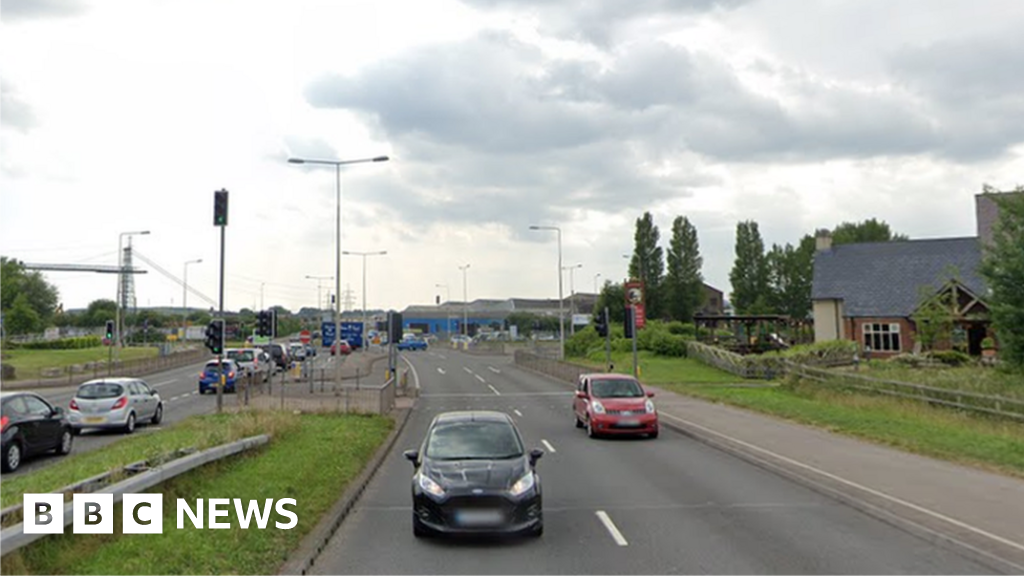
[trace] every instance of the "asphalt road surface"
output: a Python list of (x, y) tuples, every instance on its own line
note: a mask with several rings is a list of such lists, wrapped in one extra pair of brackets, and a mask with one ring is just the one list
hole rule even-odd
[[(417, 373), (422, 394), (403, 434), (353, 510), (314, 565), (313, 574), (635, 574), (690, 573), (884, 574), (904, 573), (949, 574), (992, 573), (991, 569), (665, 427), (659, 439), (589, 439), (573, 422), (570, 387), (513, 367), (509, 358), (475, 356), (437, 348), (431, 351), (404, 353)], [(430, 420), (441, 411), (495, 408), (513, 416), (528, 446), (546, 451), (538, 466), (544, 489), (545, 534), (540, 538), (505, 542), (414, 538), (411, 526), (411, 464), (402, 457), (403, 449), (418, 449)]]

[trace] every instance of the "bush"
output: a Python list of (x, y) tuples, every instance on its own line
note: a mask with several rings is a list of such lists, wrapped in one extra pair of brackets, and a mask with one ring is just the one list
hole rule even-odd
[(661, 356), (676, 357), (687, 357), (686, 340), (683, 336), (667, 332), (659, 332), (654, 335), (652, 339), (652, 351), (656, 354)]
[(49, 341), (43, 341), (24, 343), (20, 347), (24, 349), (45, 350), (56, 350), (79, 349), (98, 347), (103, 343), (100, 338), (96, 336), (87, 336), (85, 337), (68, 338)]
[(954, 366), (959, 366), (970, 363), (972, 360), (968, 354), (954, 350), (947, 350), (943, 351), (932, 351), (926, 354), (927, 357), (937, 360), (945, 365)]
[(995, 349), (996, 348), (995, 344), (995, 340), (991, 337), (986, 337), (982, 339), (980, 344), (981, 348), (987, 350)]
[(579, 330), (573, 335), (566, 340), (565, 351), (567, 357), (586, 357), (592, 349), (603, 344), (603, 339), (598, 336), (595, 328), (589, 326)]
[(678, 321), (673, 321), (666, 325), (668, 332), (674, 335), (685, 336), (685, 337), (694, 338), (696, 333), (696, 329), (694, 324), (683, 323)]

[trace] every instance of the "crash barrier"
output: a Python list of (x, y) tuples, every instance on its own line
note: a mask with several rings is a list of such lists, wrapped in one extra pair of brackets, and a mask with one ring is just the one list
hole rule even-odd
[(209, 351), (197, 349), (158, 357), (113, 362), (99, 361), (68, 366), (61, 368), (44, 368), (28, 378), (19, 373), (15, 374), (17, 380), (4, 378), (4, 387), (8, 389), (35, 388), (78, 385), (87, 381), (103, 377), (131, 376), (139, 377), (201, 362), (209, 358)]
[(594, 368), (543, 357), (524, 350), (517, 350), (514, 355), (514, 363), (519, 366), (548, 375), (554, 378), (575, 384), (581, 374), (592, 373), (599, 370)]
[[(239, 440), (176, 459), (138, 474), (128, 479), (109, 486), (101, 491), (105, 494), (113, 494), (114, 504), (121, 502), (123, 495), (139, 493), (198, 467), (267, 444), (270, 439), (270, 435), (265, 434)], [(24, 523), (19, 523), (0, 532), (0, 540), (3, 544), (0, 556), (6, 555), (48, 535), (46, 534), (24, 534)], [(74, 511), (72, 502), (66, 502), (64, 510), (64, 527), (72, 525)]]
[(286, 381), (282, 378), (276, 377), (267, 382), (255, 382), (249, 377), (238, 391), (235, 407), (241, 410), (262, 409), (299, 410), (305, 412), (329, 412), (375, 414), (388, 414), (394, 408), (402, 376), (389, 376), (383, 384), (374, 384), (363, 376), (338, 382), (332, 379), (332, 371), (311, 370), (306, 380)]

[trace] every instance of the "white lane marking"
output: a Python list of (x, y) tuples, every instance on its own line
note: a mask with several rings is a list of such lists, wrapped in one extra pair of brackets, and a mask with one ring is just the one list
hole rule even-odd
[(485, 379), (483, 378), (479, 375), (474, 374), (474, 375), (480, 382), (485, 383), (486, 383)]
[[(514, 397), (552, 396), (570, 397), (574, 394), (567, 392), (544, 392), (522, 393), (513, 392), (504, 394), (505, 396)], [(429, 393), (427, 394), (422, 394), (421, 397), (468, 397), (489, 396), (489, 395), (477, 393)]]
[(473, 374), (472, 370), (467, 367), (464, 367), (464, 369), (467, 373), (472, 374)]
[(439, 354), (438, 353), (438, 357), (443, 360), (445, 360), (447, 359), (446, 356)]
[(177, 382), (176, 378), (175, 380), (170, 380), (157, 383), (155, 383), (151, 386), (156, 387), (160, 387), (169, 384)]
[(195, 391), (191, 392), (191, 395), (198, 395), (199, 393), (198, 389), (197, 391)]
[(440, 374), (444, 375), (446, 374), (445, 370), (439, 367), (438, 366), (437, 370)]
[(661, 415), (681, 422), (741, 445), (752, 450), (766, 454), (790, 464), (816, 473), (833, 480), (910, 508), (914, 510), (931, 516), (1019, 550), (1024, 551), (1024, 545), (1001, 537), (939, 513), (876, 490), (870, 488), (781, 455), (718, 432), (687, 420), (663, 412)]
[(488, 387), (493, 391), (495, 395), (501, 395), (499, 391), (492, 386), (493, 385), (488, 384)]
[(420, 382), (417, 371), (411, 362), (403, 355), (402, 358), (408, 365), (413, 373), (415, 389), (420, 390)]
[(517, 409), (512, 410), (518, 415), (518, 416), (523, 417), (523, 414)]
[(606, 512), (602, 510), (603, 511), (596, 511), (595, 513), (604, 525), (618, 546), (627, 546), (628, 543), (612, 521)]
[(490, 366), (488, 366), (488, 369), (497, 374), (500, 374), (501, 372), (500, 370)]
[(540, 440), (551, 453), (556, 453), (556, 452), (555, 448), (545, 439)]

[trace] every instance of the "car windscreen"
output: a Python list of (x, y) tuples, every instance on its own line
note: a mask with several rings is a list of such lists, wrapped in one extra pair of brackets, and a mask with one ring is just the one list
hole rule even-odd
[(121, 384), (105, 383), (99, 383), (85, 384), (79, 387), (76, 396), (83, 399), (100, 399), (115, 398), (124, 394), (124, 388)]
[(237, 350), (233, 351), (229, 351), (227, 354), (227, 358), (241, 362), (250, 362), (254, 361), (254, 354), (252, 350)]
[[(205, 371), (209, 372), (213, 372), (218, 371), (218, 365), (216, 361), (212, 361), (214, 362), (207, 363), (205, 367)], [(234, 369), (234, 365), (228, 362), (224, 362), (223, 367), (225, 371), (230, 371)]]
[(503, 459), (523, 456), (523, 447), (513, 427), (508, 423), (496, 421), (465, 421), (439, 424), (433, 428), (430, 434), (425, 452), (428, 457), (443, 460), (482, 459)]
[(643, 390), (636, 381), (621, 379), (608, 379), (606, 380), (596, 379), (591, 382), (592, 396), (599, 398), (635, 398), (644, 396)]

